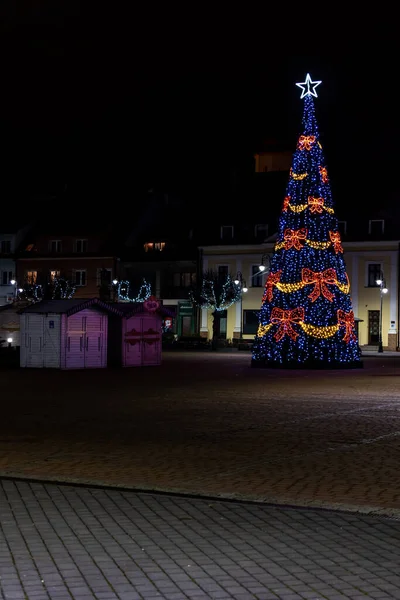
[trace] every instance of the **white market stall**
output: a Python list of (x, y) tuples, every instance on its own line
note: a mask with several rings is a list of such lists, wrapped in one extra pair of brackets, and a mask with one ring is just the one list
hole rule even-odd
[(101, 368), (107, 367), (107, 343), (108, 315), (114, 311), (110, 305), (94, 298), (88, 300), (76, 299), (43, 301), (32, 305), (23, 310), (20, 316), (20, 333), (21, 337), (20, 360), (20, 367), (72, 369)]

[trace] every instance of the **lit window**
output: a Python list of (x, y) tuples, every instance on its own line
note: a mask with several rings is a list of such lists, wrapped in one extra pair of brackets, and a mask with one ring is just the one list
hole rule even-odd
[(32, 285), (36, 284), (37, 280), (37, 271), (28, 271), (27, 270), (25, 280), (26, 278), (26, 283)]
[(53, 280), (60, 278), (60, 271), (58, 270), (53, 270), (51, 271), (50, 272), (50, 281), (53, 282), (55, 281)]
[(160, 251), (164, 250), (165, 246), (165, 243), (163, 242), (157, 242), (155, 243), (151, 242), (144, 244), (144, 248), (145, 252), (156, 250), (154, 251)]

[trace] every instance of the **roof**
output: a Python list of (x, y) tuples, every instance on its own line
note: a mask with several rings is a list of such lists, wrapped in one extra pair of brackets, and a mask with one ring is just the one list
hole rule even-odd
[(104, 302), (97, 298), (87, 299), (78, 299), (75, 298), (71, 299), (67, 299), (43, 301), (33, 304), (26, 308), (21, 310), (21, 313), (27, 313), (46, 314), (51, 313), (71, 315), (91, 307), (99, 308), (107, 312), (119, 314), (113, 304)]
[[(136, 314), (144, 313), (149, 314), (149, 311), (146, 310), (143, 301), (139, 303), (112, 303), (111, 306), (116, 310), (113, 312), (118, 312), (121, 317), (129, 318)], [(155, 314), (158, 314), (162, 316), (169, 316), (174, 317), (175, 313), (169, 309), (161, 305)]]

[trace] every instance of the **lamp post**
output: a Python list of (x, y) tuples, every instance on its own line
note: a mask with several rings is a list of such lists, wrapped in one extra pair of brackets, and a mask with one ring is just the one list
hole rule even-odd
[(13, 278), (10, 282), (11, 285), (14, 286), (15, 289), (14, 290), (15, 300), (17, 300), (17, 281), (14, 279)]
[(384, 276), (383, 271), (381, 271), (379, 279), (376, 280), (376, 284), (380, 287), (380, 304), (379, 327), (379, 333), (378, 352), (383, 353), (382, 330), (382, 326), (383, 320), (382, 322), (383, 300), (383, 295), (388, 293), (388, 289), (385, 284)]
[(240, 303), (240, 339), (242, 338), (243, 324), (243, 312), (242, 307), (243, 297), (243, 293), (247, 293), (248, 292), (248, 288), (247, 287), (246, 282), (243, 278), (242, 273), (238, 271), (235, 278), (234, 283), (241, 288)]
[(262, 256), (261, 260), (261, 264), (259, 266), (259, 271), (262, 272), (264, 272), (268, 267), (268, 273), (270, 270), (271, 257), (269, 254), (265, 253)]

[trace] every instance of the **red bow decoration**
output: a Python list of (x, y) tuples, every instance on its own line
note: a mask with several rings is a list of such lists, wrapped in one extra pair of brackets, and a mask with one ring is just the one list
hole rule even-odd
[(298, 146), (300, 150), (311, 150), (311, 145), (316, 142), (316, 137), (314, 136), (305, 136), (303, 135), (299, 137)]
[(311, 213), (317, 213), (321, 214), (323, 209), (324, 203), (324, 199), (321, 197), (317, 198), (310, 196), (308, 198), (308, 204)]
[(290, 196), (286, 196), (284, 199), (282, 211), (285, 212), (287, 212), (288, 206), (290, 202)]
[(319, 166), (319, 170), (321, 177), (323, 183), (327, 183), (328, 181), (328, 175), (326, 167)]
[(342, 340), (348, 343), (351, 341), (356, 341), (357, 337), (354, 331), (355, 327), (355, 323), (354, 312), (350, 310), (349, 314), (344, 311), (339, 309), (337, 313), (339, 325), (345, 327), (345, 334)]
[(337, 284), (337, 278), (335, 269), (329, 268), (322, 272), (314, 272), (307, 268), (302, 268), (302, 282), (306, 284), (316, 284), (309, 297), (313, 303), (321, 294), (327, 299), (332, 302), (334, 298), (334, 294), (330, 292), (326, 285), (333, 285)]
[(280, 325), (274, 336), (277, 341), (280, 341), (286, 334), (293, 340), (295, 340), (299, 335), (293, 328), (292, 323), (298, 323), (304, 320), (304, 308), (300, 307), (290, 310), (286, 310), (276, 307), (272, 309), (271, 318), (271, 323)]
[(302, 240), (305, 240), (307, 235), (307, 229), (305, 228), (298, 229), (300, 230), (285, 229), (284, 234), (285, 249), (287, 250), (293, 247), (297, 250), (302, 250)]
[(335, 253), (342, 252), (343, 252), (343, 248), (341, 242), (341, 237), (339, 232), (337, 232), (329, 231), (330, 238), (334, 247)]
[(265, 285), (265, 289), (262, 301), (264, 303), (266, 299), (270, 303), (273, 297), (273, 288), (280, 280), (282, 270), (280, 270), (274, 273), (270, 272), (266, 281)]

